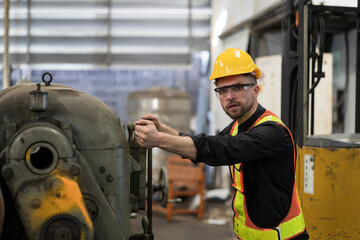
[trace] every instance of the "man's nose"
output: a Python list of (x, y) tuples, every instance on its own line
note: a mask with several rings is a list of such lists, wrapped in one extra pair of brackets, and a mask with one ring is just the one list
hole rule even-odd
[(233, 95), (231, 90), (229, 89), (226, 95), (227, 99), (233, 99), (234, 97), (234, 95)]

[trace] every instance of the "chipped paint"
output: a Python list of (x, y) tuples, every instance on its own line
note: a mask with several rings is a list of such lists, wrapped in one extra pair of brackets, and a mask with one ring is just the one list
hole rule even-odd
[[(360, 209), (353, 206), (358, 206), (360, 201), (360, 192), (358, 186), (360, 182), (360, 148), (332, 148), (306, 147), (298, 148), (298, 168), (297, 185), (300, 190), (300, 199), (302, 206), (307, 229), (312, 240), (331, 240), (360, 239), (359, 221)], [(305, 156), (312, 155), (314, 160), (314, 194), (306, 193), (304, 188), (305, 174)]]

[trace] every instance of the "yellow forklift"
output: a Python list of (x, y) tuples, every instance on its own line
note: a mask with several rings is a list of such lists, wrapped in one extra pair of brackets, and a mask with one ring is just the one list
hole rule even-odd
[[(297, 146), (297, 165), (296, 180), (307, 228), (311, 239), (329, 239), (334, 240), (353, 239), (360, 239), (360, 74), (360, 1), (353, 7), (314, 5), (310, 1), (301, 0), (297, 1), (286, 1), (285, 12), (282, 21), (283, 44), (282, 67), (282, 96), (281, 115), (282, 119), (292, 130)], [(344, 35), (342, 56), (344, 56), (343, 68), (345, 87), (340, 91), (331, 91), (335, 94), (330, 101), (324, 101), (319, 105), (314, 104), (322, 99), (317, 89), (321, 81), (325, 81), (325, 71), (323, 71), (324, 57), (334, 43), (335, 36), (340, 36)], [(322, 111), (326, 104), (333, 104), (332, 111), (329, 116), (333, 123), (331, 130), (328, 134), (317, 134), (317, 127), (322, 124), (316, 117), (323, 115)], [(355, 36), (355, 41), (349, 41), (348, 37), (350, 32)], [(345, 97), (351, 92), (354, 96), (352, 101)], [(344, 118), (344, 113), (351, 113), (352, 117)]]

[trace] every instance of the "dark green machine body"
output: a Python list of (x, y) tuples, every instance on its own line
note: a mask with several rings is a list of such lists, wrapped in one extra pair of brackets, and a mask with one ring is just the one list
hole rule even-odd
[(1, 239), (146, 239), (151, 235), (151, 229), (144, 228), (144, 233), (130, 235), (130, 214), (145, 208), (148, 195), (146, 187), (146, 149), (140, 149), (132, 139), (131, 125), (128, 139), (123, 124), (110, 108), (97, 98), (69, 87), (44, 81), (46, 84), (21, 84), (0, 91), (0, 138), (1, 200), (0, 219), (2, 223)]

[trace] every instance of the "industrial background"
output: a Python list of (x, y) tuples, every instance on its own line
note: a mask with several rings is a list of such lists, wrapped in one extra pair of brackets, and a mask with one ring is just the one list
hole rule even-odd
[[(259, 103), (281, 117), (293, 132), (298, 149), (298, 157), (296, 179), (308, 232), (312, 239), (360, 239), (360, 192), (359, 188), (360, 180), (360, 40), (360, 8), (358, 0), (300, 0), (296, 1), (274, 0), (180, 0), (174, 1), (158, 0), (0, 0), (0, 48), (2, 89), (25, 83), (40, 83), (44, 72), (52, 73), (54, 83), (63, 84), (96, 97), (105, 103), (124, 124), (138, 120), (142, 114), (149, 112), (157, 113), (162, 121), (189, 134), (203, 133), (215, 134), (232, 121), (223, 111), (213, 91), (213, 86), (208, 79), (215, 57), (229, 47), (238, 48), (249, 52), (264, 75), (258, 82), (261, 87)], [(203, 216), (175, 214), (170, 221), (162, 210), (154, 210), (153, 229), (156, 239), (235, 239), (232, 233), (231, 188), (228, 167), (204, 167), (205, 204)], [(153, 148), (153, 178), (157, 181), (170, 154)], [(193, 210), (200, 206), (199, 193), (173, 204)], [(141, 232), (141, 225), (137, 217), (132, 220), (132, 231)], [(181, 226), (182, 232), (174, 235)]]

